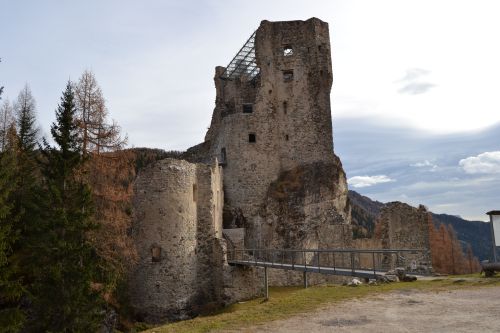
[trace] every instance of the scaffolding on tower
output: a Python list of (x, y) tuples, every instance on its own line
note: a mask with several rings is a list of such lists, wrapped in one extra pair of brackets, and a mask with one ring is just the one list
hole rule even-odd
[(237, 78), (242, 76), (246, 76), (250, 80), (254, 78), (259, 74), (260, 70), (255, 61), (255, 38), (256, 32), (254, 32), (239, 51), (236, 55), (231, 61), (221, 76), (221, 78), (226, 79), (232, 79)]

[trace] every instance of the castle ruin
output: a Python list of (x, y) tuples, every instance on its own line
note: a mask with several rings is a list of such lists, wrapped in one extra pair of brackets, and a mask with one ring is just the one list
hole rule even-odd
[(262, 22), (227, 67), (217, 67), (215, 71), (216, 103), (210, 127), (206, 134), (204, 142), (187, 150), (182, 160), (166, 159), (149, 166), (140, 173), (135, 182), (133, 238), (138, 250), (139, 260), (130, 274), (130, 297), (132, 306), (143, 320), (153, 322), (180, 319), (202, 312), (204, 307), (217, 306), (256, 296), (261, 292), (258, 280), (260, 272), (256, 269), (227, 266), (226, 254), (228, 242), (249, 248), (343, 248), (351, 246), (352, 240), (346, 178), (340, 160), (334, 153), (330, 101), (332, 78), (331, 49), (328, 25), (315, 17), (305, 21)]

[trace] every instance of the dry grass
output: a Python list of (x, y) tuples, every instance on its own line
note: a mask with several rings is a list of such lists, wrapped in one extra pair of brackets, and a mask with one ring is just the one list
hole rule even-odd
[(304, 289), (297, 287), (290, 287), (270, 288), (270, 300), (266, 302), (261, 298), (229, 306), (217, 313), (210, 315), (148, 329), (149, 333), (191, 332), (195, 333), (208, 332), (216, 332), (220, 330), (227, 330), (252, 326), (271, 321), (286, 318), (301, 313), (312, 311), (324, 305), (345, 300), (379, 294), (401, 289), (426, 290), (438, 292), (451, 289), (493, 286), (500, 286), (500, 278), (489, 279), (481, 278), (477, 275), (449, 277), (405, 283), (395, 283), (389, 284), (353, 287), (341, 286), (321, 286)]

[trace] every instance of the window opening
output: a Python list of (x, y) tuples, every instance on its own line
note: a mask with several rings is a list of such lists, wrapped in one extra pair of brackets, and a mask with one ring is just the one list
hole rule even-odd
[(253, 113), (253, 104), (249, 103), (245, 103), (242, 105), (243, 113)]
[(283, 103), (283, 108), (284, 114), (287, 114), (287, 103), (285, 100)]
[(256, 134), (254, 133), (249, 133), (248, 139), (249, 143), (255, 143), (256, 141)]
[(226, 162), (226, 150), (227, 149), (223, 148), (221, 150), (221, 159), (220, 163), (225, 164)]
[(152, 262), (160, 262), (161, 256), (161, 247), (160, 247), (157, 245), (153, 245), (151, 248), (151, 258)]
[(293, 48), (289, 45), (285, 45), (287, 46), (284, 46), (283, 50), (283, 54), (285, 57), (290, 56), (294, 55), (293, 54)]
[(293, 81), (293, 76), (294, 78), (293, 71), (294, 70), (285, 70), (287, 71), (283, 71), (283, 78), (284, 82), (288, 82)]
[(285, 135), (285, 140), (288, 141), (289, 139), (289, 135), (287, 135), (289, 134)]

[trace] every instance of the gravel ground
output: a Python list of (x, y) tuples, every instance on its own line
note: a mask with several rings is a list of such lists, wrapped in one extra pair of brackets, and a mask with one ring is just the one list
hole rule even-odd
[(488, 287), (484, 288), (436, 292), (424, 292), (413, 290), (400, 290), (390, 293), (362, 299), (352, 300), (330, 305), (315, 312), (296, 316), (290, 318), (236, 331), (226, 332), (267, 332), (271, 333), (316, 332), (347, 332), (351, 333), (360, 332), (399, 332), (500, 332), (500, 287)]

